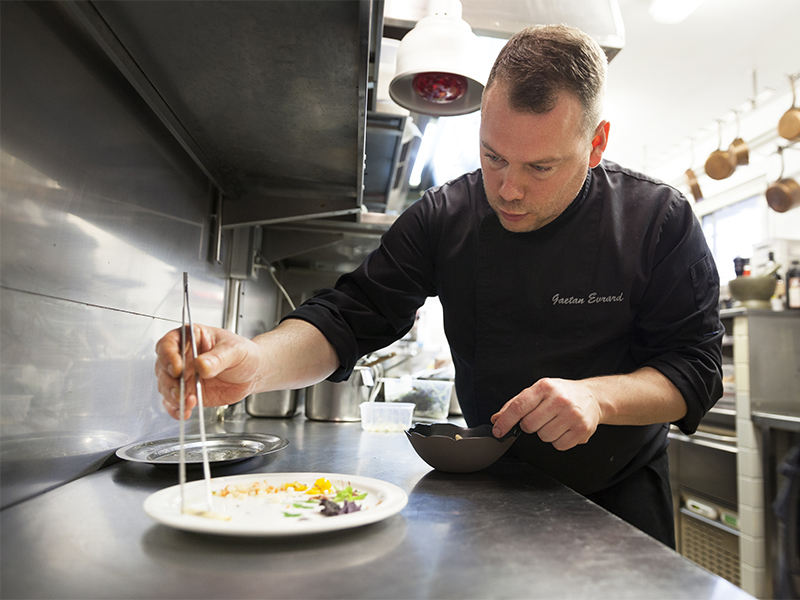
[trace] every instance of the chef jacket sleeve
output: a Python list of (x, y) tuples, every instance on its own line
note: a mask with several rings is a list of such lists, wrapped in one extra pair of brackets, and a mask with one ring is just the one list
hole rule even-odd
[(328, 379), (337, 383), (348, 378), (360, 357), (384, 347), (403, 337), (414, 324), (417, 311), (427, 297), (436, 294), (433, 271), (435, 239), (430, 225), (434, 208), (423, 197), (402, 213), (391, 227), (382, 237), (380, 246), (368, 256), (356, 270), (339, 278), (333, 289), (322, 290), (286, 317), (305, 320), (318, 328), (335, 348), (341, 365)]
[(637, 338), (632, 349), (636, 363), (655, 368), (667, 377), (681, 391), (687, 406), (687, 415), (674, 423), (686, 434), (693, 433), (704, 415), (722, 395), (721, 345), (724, 329), (719, 317), (719, 277), (700, 225), (688, 203), (681, 198), (677, 198), (671, 204), (655, 240), (650, 281), (638, 311)]

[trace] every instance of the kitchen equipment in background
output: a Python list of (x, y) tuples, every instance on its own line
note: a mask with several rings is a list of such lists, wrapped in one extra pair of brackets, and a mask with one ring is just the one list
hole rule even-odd
[[(348, 380), (340, 382), (323, 381), (307, 388), (305, 398), (305, 414), (308, 419), (319, 421), (348, 422), (357, 422), (361, 420), (360, 405), (372, 399), (372, 392), (379, 379), (383, 369), (376, 361), (356, 366)], [(384, 360), (388, 357), (378, 360)]]
[(792, 92), (792, 107), (783, 114), (778, 124), (778, 132), (780, 136), (788, 140), (793, 141), (800, 140), (800, 107), (797, 107), (795, 84), (795, 80), (799, 78), (800, 74), (789, 75)]
[(795, 310), (800, 309), (800, 261), (793, 261), (791, 267), (786, 274), (786, 308)]
[(362, 427), (365, 431), (382, 432), (398, 432), (410, 428), (415, 407), (414, 403), (388, 402), (365, 402), (360, 405), (361, 423)]
[(782, 178), (768, 186), (766, 193), (767, 201), (770, 207), (777, 212), (783, 213), (800, 206), (800, 184), (793, 179), (787, 178)]
[(449, 414), (454, 383), (448, 380), (416, 379), (410, 376), (406, 376), (398, 378), (383, 378), (384, 396), (386, 402), (409, 402), (415, 404), (414, 418), (438, 420), (445, 420)]
[(681, 554), (699, 565), (737, 585), (741, 583), (740, 553), (739, 548), (737, 474), (737, 446), (735, 426), (733, 422), (724, 427), (720, 419), (715, 426), (708, 427), (703, 423), (698, 431), (690, 436), (683, 434), (673, 425), (669, 433), (670, 443), (669, 447), (670, 475), (675, 500), (677, 549)]
[(742, 138), (737, 136), (732, 142), (729, 147), (729, 151), (736, 166), (741, 166), (749, 164), (749, 151), (748, 144)]
[(685, 173), (690, 190), (696, 202), (700, 201), (704, 198), (696, 175), (693, 168), (695, 161), (695, 156), (694, 139), (691, 138), (691, 160), (690, 167), (685, 172)]
[[(227, 433), (207, 435), (206, 439), (209, 462), (214, 466), (222, 466), (279, 451), (286, 447), (289, 442), (285, 438), (270, 434), (248, 433), (242, 434)], [(163, 439), (130, 444), (116, 450), (116, 456), (124, 460), (149, 464), (162, 467), (174, 467), (179, 464), (180, 440), (177, 436)], [(202, 467), (201, 444), (200, 437), (195, 435), (185, 437), (185, 460), (187, 467)]]
[[(447, 381), (454, 382), (455, 376), (455, 369), (452, 362), (449, 362), (443, 366), (421, 370), (411, 375), (413, 379), (431, 379), (439, 381)], [(450, 401), (449, 412), (449, 416), (462, 416), (462, 410), (457, 395), (455, 385), (453, 385)]]
[(783, 270), (787, 269), (795, 259), (800, 261), (800, 240), (784, 239), (768, 239), (753, 245), (751, 261), (752, 269), (755, 274), (762, 274), (766, 268), (767, 270), (770, 259), (783, 266)]
[(245, 405), (246, 411), (249, 415), (254, 417), (275, 418), (289, 418), (295, 416), (297, 412), (298, 405), (302, 403), (305, 396), (305, 388), (296, 390), (280, 390), (264, 392), (249, 395), (245, 400)]
[[(316, 384), (327, 391), (304, 388), (293, 390), (280, 390), (256, 393), (247, 397), (245, 401), (246, 411), (250, 416), (268, 418), (290, 418), (296, 415), (299, 407), (305, 404), (307, 417), (317, 420), (360, 420), (356, 399), (370, 393), (364, 390), (344, 392), (348, 385), (359, 387), (362, 383), (372, 390), (382, 371), (381, 363), (395, 356), (394, 351), (381, 356), (365, 358), (363, 364), (357, 366), (351, 379), (358, 384), (346, 382), (340, 387), (329, 382), (330, 387), (323, 382)], [(333, 397), (337, 397), (338, 408), (323, 409), (324, 397)], [(316, 416), (309, 416), (308, 399), (309, 389), (312, 395), (310, 412)], [(343, 416), (337, 417), (336, 413), (341, 410)]]
[(691, 498), (687, 498), (685, 501), (685, 505), (687, 509), (708, 519), (713, 520), (717, 520), (720, 514), (716, 507), (708, 503)]
[(733, 583), (739, 585), (741, 575), (739, 561), (739, 542), (737, 528), (729, 526), (722, 520), (723, 514), (729, 524), (738, 522), (738, 515), (706, 500), (697, 500), (687, 496), (681, 511), (680, 523), (681, 529), (681, 553), (689, 559)]
[(483, 89), (489, 73), (478, 51), (477, 38), (468, 24), (462, 18), (462, 6), (459, 0), (430, 0), (428, 16), (420, 20), (412, 30), (404, 36), (397, 51), (396, 74), (389, 87), (391, 99), (402, 107), (423, 115), (448, 116), (467, 114), (479, 110)]
[(743, 276), (729, 281), (728, 286), (731, 296), (745, 307), (759, 309), (771, 309), (771, 304), (770, 299), (775, 291), (777, 281), (771, 274), (766, 276)]
[(750, 259), (737, 256), (734, 260), (734, 265), (735, 273), (737, 277), (750, 276), (751, 270), (749, 265)]
[(749, 153), (747, 143), (741, 138), (737, 136), (726, 150), (722, 150), (722, 122), (718, 120), (719, 128), (719, 144), (718, 149), (712, 152), (707, 159), (705, 163), (705, 171), (708, 176), (716, 180), (722, 180), (731, 176), (735, 171), (738, 165), (746, 165), (749, 161)]
[(729, 146), (728, 151), (731, 157), (734, 167), (746, 165), (749, 163), (749, 148), (747, 143), (742, 138), (740, 134), (741, 129), (741, 125), (739, 117), (739, 111), (734, 111), (736, 121), (737, 131), (736, 136)]
[(784, 178), (785, 163), (783, 155), (785, 147), (779, 147), (778, 152), (781, 158), (781, 171), (778, 180), (769, 185), (766, 191), (766, 197), (768, 205), (777, 212), (783, 213), (800, 206), (800, 184), (792, 178)]
[(731, 176), (736, 169), (727, 150), (717, 149), (710, 154), (705, 164), (705, 173), (711, 178), (717, 180), (722, 180)]
[(692, 168), (688, 168), (685, 173), (691, 192), (696, 202), (703, 200), (703, 195), (696, 176)]

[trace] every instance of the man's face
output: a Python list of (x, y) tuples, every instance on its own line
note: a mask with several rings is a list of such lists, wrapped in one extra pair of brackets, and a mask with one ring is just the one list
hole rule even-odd
[(516, 111), (509, 106), (504, 83), (495, 83), (488, 91), (483, 104), (480, 129), (481, 163), (484, 184), (489, 203), (498, 216), (503, 227), (512, 232), (526, 232), (538, 229), (552, 221), (566, 209), (581, 189), (589, 167), (595, 167), (599, 162), (606, 145), (608, 125), (605, 121), (598, 126), (594, 140), (588, 139), (582, 127), (582, 108), (578, 99), (570, 94), (562, 92), (555, 107), (549, 113), (539, 114)]

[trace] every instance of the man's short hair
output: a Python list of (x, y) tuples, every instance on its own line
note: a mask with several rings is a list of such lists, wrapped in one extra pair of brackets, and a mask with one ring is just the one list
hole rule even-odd
[(588, 136), (592, 136), (601, 119), (607, 67), (607, 59), (603, 50), (595, 40), (580, 30), (566, 25), (538, 25), (525, 28), (513, 36), (500, 52), (489, 75), (484, 94), (498, 81), (508, 86), (509, 101), (512, 108), (519, 111), (539, 114), (546, 113), (554, 108), (561, 92), (569, 92), (579, 99), (583, 108), (583, 128)]

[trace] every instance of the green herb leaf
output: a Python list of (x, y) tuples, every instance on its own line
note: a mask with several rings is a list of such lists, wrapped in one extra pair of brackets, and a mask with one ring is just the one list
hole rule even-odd
[(360, 500), (366, 497), (367, 493), (363, 493), (355, 495), (357, 491), (353, 490), (352, 486), (348, 486), (342, 489), (336, 488), (337, 493), (334, 498), (335, 502), (349, 501)]
[(300, 514), (294, 514), (286, 512), (283, 512), (284, 517), (299, 517), (302, 515)]

